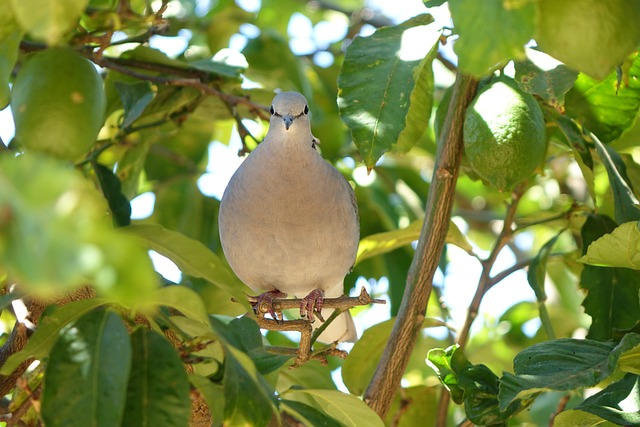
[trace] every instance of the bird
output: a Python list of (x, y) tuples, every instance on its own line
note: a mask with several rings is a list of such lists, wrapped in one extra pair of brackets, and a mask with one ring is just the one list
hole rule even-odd
[[(222, 249), (231, 268), (246, 285), (260, 294), (258, 300), (270, 300), (292, 294), (301, 300), (301, 315), (306, 315), (315, 329), (321, 324), (314, 319), (314, 307), (322, 307), (323, 299), (343, 296), (344, 277), (352, 270), (356, 257), (360, 234), (358, 209), (353, 188), (340, 172), (320, 155), (317, 145), (321, 142), (312, 135), (308, 103), (305, 97), (297, 92), (281, 92), (274, 97), (270, 110), (271, 117), (268, 131), (262, 142), (247, 156), (232, 176), (221, 198), (218, 219)], [(317, 339), (321, 342), (354, 342), (357, 338), (355, 326), (349, 311), (345, 311), (333, 320)], [(319, 318), (326, 319), (334, 309), (321, 309)]]

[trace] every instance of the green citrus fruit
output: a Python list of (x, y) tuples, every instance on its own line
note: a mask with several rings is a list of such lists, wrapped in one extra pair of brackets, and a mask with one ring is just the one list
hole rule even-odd
[(87, 60), (68, 48), (52, 48), (34, 54), (25, 61), (13, 84), (11, 104), (16, 127), (16, 138), (28, 151), (43, 152), (63, 159), (76, 160), (92, 146), (103, 123), (106, 104), (102, 81), (94, 66)]
[(627, 0), (541, 0), (539, 4), (539, 22), (535, 39), (543, 51), (563, 62), (570, 67), (583, 72), (597, 79), (603, 79), (633, 51), (640, 42), (640, 2)]
[(501, 77), (480, 90), (468, 108), (466, 113), (463, 130), (463, 137), (466, 155), (472, 167), (478, 175), (500, 191), (510, 190), (517, 184), (530, 177), (544, 159), (546, 150), (545, 123), (541, 109), (532, 95), (522, 92), (511, 78)]

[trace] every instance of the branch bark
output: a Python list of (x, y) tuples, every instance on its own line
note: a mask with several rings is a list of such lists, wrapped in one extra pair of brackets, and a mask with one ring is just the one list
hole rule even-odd
[(364, 395), (365, 402), (384, 419), (403, 375), (425, 316), (427, 305), (432, 288), (432, 282), (443, 248), (450, 220), (456, 185), (463, 148), (462, 135), (462, 125), (466, 108), (475, 94), (478, 82), (471, 77), (460, 73), (457, 77), (445, 122), (444, 131), (440, 138), (430, 190), (427, 199), (426, 213), (417, 248), (408, 274), (406, 286), (401, 305), (392, 333), (372, 379)]

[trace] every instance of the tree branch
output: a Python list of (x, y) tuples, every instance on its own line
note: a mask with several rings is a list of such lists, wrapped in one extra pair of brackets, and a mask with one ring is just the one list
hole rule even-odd
[(364, 395), (364, 400), (381, 418), (385, 418), (394, 395), (399, 386), (424, 319), (432, 285), (433, 276), (438, 266), (450, 220), (456, 185), (463, 148), (462, 137), (462, 125), (466, 108), (475, 94), (478, 82), (470, 76), (458, 73), (436, 157), (435, 167), (427, 200), (426, 213), (417, 248), (409, 272), (401, 306), (392, 333), (372, 379)]

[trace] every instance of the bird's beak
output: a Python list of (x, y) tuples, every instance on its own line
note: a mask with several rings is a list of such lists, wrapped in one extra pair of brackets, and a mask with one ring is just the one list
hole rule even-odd
[(287, 130), (288, 130), (292, 124), (295, 119), (296, 118), (292, 115), (283, 115), (282, 118), (285, 124), (286, 131)]

